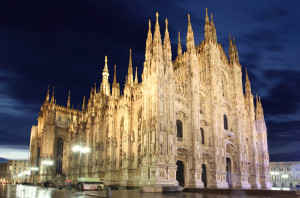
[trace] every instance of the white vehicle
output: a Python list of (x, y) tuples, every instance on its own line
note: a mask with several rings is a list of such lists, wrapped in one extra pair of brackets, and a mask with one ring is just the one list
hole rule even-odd
[(83, 190), (103, 190), (104, 188), (104, 179), (100, 178), (78, 178), (77, 189), (82, 191)]

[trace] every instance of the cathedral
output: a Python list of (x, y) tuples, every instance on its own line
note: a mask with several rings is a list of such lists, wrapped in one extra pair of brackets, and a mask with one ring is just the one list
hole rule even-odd
[[(105, 184), (120, 187), (139, 187), (145, 191), (152, 189), (159, 192), (166, 186), (181, 186), (189, 188), (270, 188), (269, 159), (267, 140), (267, 132), (261, 100), (256, 95), (256, 105), (251, 90), (250, 81), (246, 71), (245, 82), (243, 87), (242, 72), (234, 37), (229, 39), (229, 58), (225, 53), (221, 44), (217, 42), (217, 36), (213, 18), (209, 16), (206, 9), (204, 32), (205, 39), (199, 44), (195, 44), (193, 30), (189, 14), (186, 43), (186, 51), (182, 50), (179, 32), (178, 37), (177, 57), (172, 58), (171, 44), (168, 29), (168, 21), (165, 19), (165, 29), (163, 41), (157, 13), (155, 26), (152, 32), (150, 19), (145, 48), (145, 60), (143, 64), (142, 82), (138, 82), (137, 69), (133, 70), (131, 49), (129, 55), (128, 73), (125, 82), (124, 89), (120, 90), (120, 86), (117, 80), (115, 65), (112, 86), (109, 82), (109, 62), (106, 56), (100, 86), (92, 87), (89, 98), (84, 97), (81, 109), (73, 109), (69, 93), (66, 106), (57, 105), (54, 93), (54, 86), (50, 97), (49, 88), (39, 114), (37, 126), (32, 126), (30, 142), (30, 166), (40, 168), (30, 176), (37, 182), (51, 181), (58, 184), (67, 180), (75, 182), (78, 177), (96, 177), (105, 179)], [(72, 148), (77, 145), (89, 148), (89, 152), (75, 152)]]

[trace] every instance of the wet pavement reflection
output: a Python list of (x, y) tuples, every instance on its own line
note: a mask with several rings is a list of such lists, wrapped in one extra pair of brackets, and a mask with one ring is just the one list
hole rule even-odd
[[(11, 198), (68, 198), (72, 197), (76, 198), (91, 197), (105, 197), (105, 191), (91, 191), (79, 192), (74, 189), (70, 190), (49, 188), (21, 185), (12, 185), (8, 184), (6, 185), (0, 185), (0, 198), (6, 198), (4, 197)], [(220, 194), (204, 193), (182, 193), (184, 192), (178, 193), (142, 193), (137, 189), (132, 190), (112, 190), (112, 197), (121, 198), (169, 198), (173, 197), (196, 198), (251, 198), (271, 198), (271, 196), (247, 196), (244, 192), (239, 190), (233, 191), (233, 193), (229, 195)]]

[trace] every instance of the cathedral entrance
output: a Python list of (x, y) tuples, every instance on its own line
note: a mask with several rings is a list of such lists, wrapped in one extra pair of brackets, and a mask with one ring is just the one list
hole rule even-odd
[(228, 185), (231, 189), (232, 185), (231, 172), (231, 159), (230, 158), (226, 158), (226, 172), (227, 172), (226, 176), (226, 180), (228, 184)]
[(205, 189), (207, 186), (207, 182), (206, 169), (206, 165), (204, 164), (202, 164), (202, 181), (204, 185)]
[(182, 161), (177, 161), (176, 166), (177, 164), (176, 179), (179, 183), (180, 184), (178, 185), (183, 187), (185, 182), (184, 181), (184, 165)]

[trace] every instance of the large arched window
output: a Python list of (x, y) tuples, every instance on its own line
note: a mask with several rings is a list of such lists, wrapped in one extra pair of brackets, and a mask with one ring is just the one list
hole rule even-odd
[(226, 115), (224, 114), (223, 118), (224, 116), (224, 129), (227, 130), (228, 130), (228, 120)]
[(63, 142), (62, 138), (59, 138), (57, 141), (57, 156), (56, 169), (56, 173), (62, 173), (62, 167), (63, 151)]
[(202, 128), (200, 128), (201, 136), (201, 143), (204, 144), (205, 144), (204, 133), (204, 129)]
[(177, 137), (179, 138), (183, 138), (182, 127), (182, 122), (180, 120), (176, 120), (177, 132)]
[(40, 147), (38, 147), (37, 152), (37, 156), (36, 167), (40, 168), (39, 167), (40, 153)]

